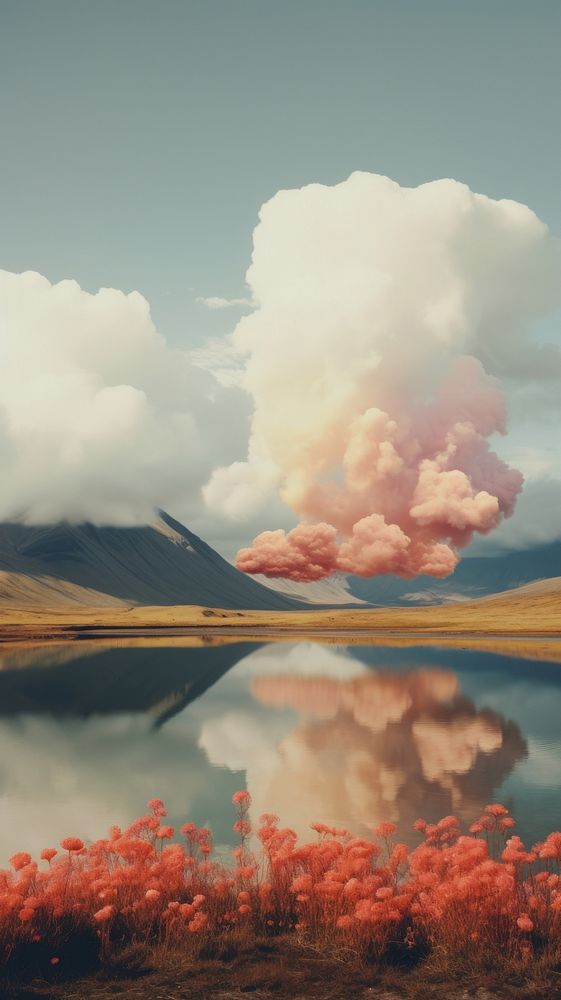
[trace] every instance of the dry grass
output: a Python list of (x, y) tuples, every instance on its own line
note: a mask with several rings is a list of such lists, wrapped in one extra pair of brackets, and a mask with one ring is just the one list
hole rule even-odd
[(110, 608), (82, 607), (55, 608), (5, 607), (0, 610), (0, 642), (10, 642), (73, 637), (86, 633), (91, 638), (109, 631), (133, 636), (160, 629), (172, 632), (179, 629), (191, 629), (194, 634), (269, 637), (286, 634), (297, 636), (313, 632), (328, 635), (350, 631), (361, 637), (368, 634), (376, 638), (394, 634), (436, 637), (512, 636), (541, 637), (561, 635), (561, 577), (483, 599), (446, 605), (403, 608), (320, 610), (314, 609), (285, 612), (261, 611), (232, 611), (191, 606)]
[(0, 979), (1, 1000), (112, 1000), (116, 996), (126, 1000), (236, 1000), (246, 996), (259, 1000), (469, 1000), (539, 1000), (561, 997), (561, 976), (536, 964), (531, 968), (513, 968), (505, 975), (505, 967), (476, 972), (461, 966), (451, 967), (433, 959), (413, 968), (377, 968), (360, 963), (350, 952), (323, 952), (302, 946), (288, 939), (265, 939), (247, 944), (236, 938), (223, 942), (218, 953), (186, 956), (182, 951), (133, 950), (114, 957), (113, 961), (86, 976), (68, 980), (61, 971), (49, 971), (25, 983)]

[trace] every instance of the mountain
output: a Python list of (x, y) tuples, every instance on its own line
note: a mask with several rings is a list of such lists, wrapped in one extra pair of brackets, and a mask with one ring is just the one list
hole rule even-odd
[(529, 549), (495, 555), (463, 558), (451, 576), (440, 580), (425, 575), (407, 580), (397, 576), (388, 575), (366, 579), (352, 576), (348, 578), (349, 595), (371, 604), (382, 605), (405, 605), (427, 603), (438, 603), (482, 597), (520, 587), (532, 582), (561, 576), (561, 540)]
[(261, 583), (269, 589), (282, 593), (297, 600), (312, 604), (335, 606), (340, 605), (358, 605), (366, 602), (350, 592), (350, 578), (338, 572), (333, 576), (322, 580), (311, 582), (298, 582), (280, 578), (269, 578), (260, 574), (254, 574), (253, 579)]
[(193, 604), (228, 609), (259, 609), (282, 610), (296, 608), (303, 605), (289, 596), (270, 589), (237, 570), (208, 545), (169, 515), (162, 512), (157, 521), (150, 526), (137, 528), (99, 527), (90, 524), (72, 525), (65, 523), (44, 527), (31, 527), (19, 524), (0, 524), (0, 603), (4, 605), (55, 607), (72, 604), (96, 606)]
[(337, 575), (331, 578), (313, 583), (294, 583), (283, 579), (268, 580), (262, 576), (255, 576), (259, 581), (290, 597), (313, 604), (363, 604), (380, 606), (422, 604), (435, 604), (476, 598), (514, 589), (532, 582), (561, 576), (561, 540), (523, 550), (476, 557), (463, 557), (451, 576), (441, 580), (428, 576), (419, 576), (410, 580), (392, 575), (381, 575), (366, 579), (361, 577)]
[(424, 575), (408, 581), (396, 576), (380, 576), (369, 579), (339, 576), (316, 584), (295, 584), (282, 580), (268, 581), (241, 573), (193, 533), (163, 511), (151, 526), (133, 528), (99, 527), (90, 524), (72, 525), (65, 523), (43, 527), (31, 527), (19, 524), (0, 524), (0, 605), (52, 608), (71, 605), (110, 607), (137, 605), (199, 605), (224, 609), (285, 610), (308, 606), (406, 605), (464, 600), (513, 589), (537, 580), (561, 576), (561, 541), (521, 551), (485, 557), (463, 558), (452, 576), (441, 581)]

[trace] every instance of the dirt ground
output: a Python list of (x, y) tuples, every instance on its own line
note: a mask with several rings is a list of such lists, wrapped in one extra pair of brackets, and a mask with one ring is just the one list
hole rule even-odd
[(387, 969), (381, 973), (358, 964), (349, 956), (330, 957), (287, 945), (264, 943), (248, 952), (194, 961), (180, 956), (169, 956), (154, 969), (148, 962), (139, 962), (136, 968), (109, 967), (86, 978), (64, 981), (64, 971), (47, 973), (49, 980), (38, 978), (26, 983), (0, 982), (0, 1000), (110, 1000), (114, 997), (132, 1000), (240, 1000), (246, 996), (258, 1000), (543, 1000), (561, 997), (561, 972), (542, 973), (536, 968), (514, 973), (504, 982), (497, 973), (471, 975), (464, 971), (452, 980), (444, 971), (425, 965), (409, 970)]

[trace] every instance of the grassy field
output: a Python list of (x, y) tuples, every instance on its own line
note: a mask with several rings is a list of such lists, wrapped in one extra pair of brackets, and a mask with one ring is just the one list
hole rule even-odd
[(235, 611), (194, 606), (120, 607), (71, 607), (43, 608), (6, 606), (0, 609), (0, 641), (9, 642), (38, 639), (71, 638), (85, 633), (101, 635), (109, 631), (133, 635), (156, 629), (189, 629), (207, 634), (268, 635), (350, 632), (383, 636), (392, 633), (435, 637), (458, 636), (525, 636), (536, 637), (561, 636), (561, 577), (529, 585), (492, 597), (458, 603), (405, 608), (309, 609), (294, 611)]

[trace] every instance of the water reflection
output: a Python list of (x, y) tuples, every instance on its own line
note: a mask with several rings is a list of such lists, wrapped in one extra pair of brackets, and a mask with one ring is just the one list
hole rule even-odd
[[(247, 753), (245, 763), (256, 812), (276, 811), (301, 834), (306, 832), (311, 818), (362, 833), (386, 818), (406, 827), (419, 815), (432, 820), (452, 811), (470, 819), (481, 810), (501, 781), (527, 753), (519, 728), (494, 711), (476, 709), (472, 701), (462, 696), (457, 677), (450, 671), (421, 667), (413, 672), (394, 674), (380, 670), (353, 677), (310, 677), (265, 673), (251, 678), (250, 690), (257, 703), (277, 709), (294, 709), (298, 722), (265, 754), (262, 741), (257, 754)], [(349, 672), (348, 659), (341, 660), (342, 672)]]
[[(95, 838), (112, 823), (130, 823), (150, 796), (167, 798), (174, 822), (189, 816), (199, 823), (211, 822), (219, 843), (231, 840), (229, 796), (246, 783), (254, 798), (253, 815), (272, 810), (304, 836), (311, 819), (346, 826), (360, 834), (384, 819), (394, 819), (405, 832), (419, 815), (432, 820), (452, 811), (471, 820), (488, 800), (509, 798), (513, 807), (539, 789), (538, 836), (556, 823), (561, 749), (548, 730), (547, 711), (534, 712), (536, 691), (558, 719), (561, 695), (558, 675), (494, 656), (483, 670), (481, 658), (431, 652), (339, 647), (300, 643), (267, 645), (235, 644), (206, 649), (65, 647), (3, 664), (0, 676), (0, 855), (4, 858), (15, 849), (38, 849), (70, 832)], [(535, 698), (518, 699), (514, 693), (522, 672)], [(549, 777), (542, 779), (545, 760)]]
[(138, 647), (117, 646), (113, 647), (100, 646), (92, 642), (56, 645), (35, 649), (17, 650), (2, 657), (0, 673), (0, 715), (35, 713), (58, 717), (66, 715), (87, 717), (92, 715), (148, 711), (161, 723), (199, 697), (244, 656), (256, 650), (255, 644), (246, 643), (200, 646), (192, 648), (156, 646)]

